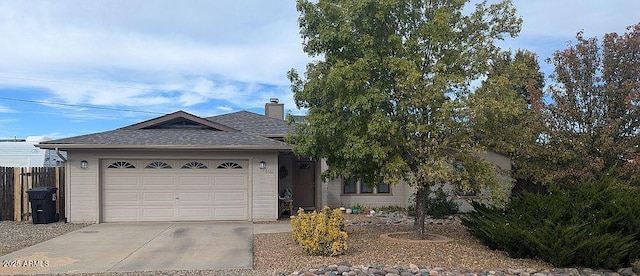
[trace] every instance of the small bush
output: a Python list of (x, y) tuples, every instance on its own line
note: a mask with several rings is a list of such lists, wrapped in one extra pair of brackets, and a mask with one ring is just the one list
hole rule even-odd
[(362, 204), (358, 203), (356, 203), (348, 208), (352, 209), (356, 209), (362, 211), (363, 211), (367, 208)]
[(640, 213), (640, 189), (621, 187), (616, 177), (606, 176), (598, 180), (588, 181), (566, 189), (551, 188), (549, 195), (525, 193), (511, 201), (504, 210), (472, 202), (475, 211), (463, 217), (463, 223), (471, 233), (492, 249), (504, 250), (512, 257), (518, 258), (531, 257), (539, 258), (558, 267), (580, 266), (585, 267), (616, 269), (628, 265), (640, 255)]
[(406, 212), (407, 210), (408, 209), (397, 205), (390, 205), (388, 206), (384, 206), (375, 208), (376, 211), (391, 212)]
[(346, 241), (348, 236), (344, 229), (344, 219), (339, 209), (332, 210), (328, 207), (324, 207), (321, 212), (314, 211), (310, 213), (305, 213), (303, 209), (299, 209), (296, 217), (291, 218), (292, 232), (293, 238), (307, 254), (317, 256), (336, 256), (345, 253), (347, 249)]
[[(446, 218), (459, 212), (459, 204), (452, 199), (448, 195), (442, 188), (439, 188), (431, 194), (428, 199), (426, 203), (427, 215), (437, 219), (441, 219)], [(407, 214), (410, 216), (415, 216), (415, 193), (409, 198), (409, 204), (407, 208)]]
[(459, 211), (459, 204), (451, 198), (440, 188), (429, 197), (427, 204), (427, 214), (434, 218), (440, 219), (445, 218), (458, 213)]

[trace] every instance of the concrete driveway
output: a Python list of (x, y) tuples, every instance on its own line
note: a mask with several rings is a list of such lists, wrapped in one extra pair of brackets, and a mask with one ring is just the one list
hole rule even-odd
[(21, 274), (84, 273), (138, 271), (183, 270), (210, 270), (230, 268), (252, 269), (252, 241), (253, 227), (250, 222), (174, 222), (144, 223), (109, 223), (92, 225), (1, 257), (3, 264), (0, 268), (0, 275)]

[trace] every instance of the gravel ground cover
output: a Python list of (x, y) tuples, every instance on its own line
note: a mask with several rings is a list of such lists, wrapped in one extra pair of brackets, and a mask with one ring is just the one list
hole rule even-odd
[(512, 259), (502, 252), (490, 250), (467, 232), (458, 219), (433, 221), (426, 227), (428, 232), (454, 238), (453, 242), (424, 244), (418, 243), (389, 241), (380, 239), (380, 234), (410, 231), (412, 227), (411, 220), (404, 218), (371, 218), (361, 215), (347, 215), (348, 250), (346, 255), (335, 257), (328, 257), (308, 256), (302, 252), (291, 238), (290, 233), (265, 234), (254, 235), (254, 269), (292, 272), (314, 267), (321, 267), (333, 264), (346, 263), (354, 265), (361, 265), (401, 267), (417, 266), (475, 270), (526, 269), (541, 271), (552, 267), (542, 261), (527, 259)]
[[(254, 270), (180, 271), (167, 271), (83, 274), (73, 274), (82, 276), (97, 275), (114, 275), (137, 276), (164, 275), (186, 276), (191, 275), (244, 275), (248, 276), (267, 275), (301, 275), (308, 276), (323, 275), (332, 276), (345, 275), (352, 276), (365, 275), (406, 276), (410, 275), (433, 276), (451, 276), (455, 275), (474, 276), (512, 275), (527, 276), (566, 275), (583, 275), (628, 276), (637, 275), (630, 268), (616, 272), (585, 269), (557, 269), (541, 261), (529, 259), (512, 259), (502, 252), (490, 250), (469, 234), (457, 218), (445, 220), (428, 220), (427, 230), (431, 233), (443, 235), (455, 239), (447, 243), (423, 244), (379, 239), (381, 234), (396, 232), (410, 231), (412, 220), (403, 215), (390, 214), (383, 216), (373, 217), (346, 215), (349, 248), (347, 254), (337, 257), (326, 257), (308, 256), (301, 251), (292, 239), (290, 233), (258, 234), (254, 235)], [(88, 225), (56, 223), (52, 224), (35, 225), (28, 223), (0, 222), (0, 241), (3, 254), (79, 229)], [(288, 223), (287, 219), (279, 221), (270, 223)]]
[(45, 224), (33, 224), (32, 222), (0, 221), (0, 256), (2, 256), (21, 249), (50, 239), (85, 227), (91, 224), (76, 224), (60, 222)]

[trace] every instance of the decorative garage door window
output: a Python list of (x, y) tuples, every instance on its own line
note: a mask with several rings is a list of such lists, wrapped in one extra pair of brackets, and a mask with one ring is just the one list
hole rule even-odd
[(109, 165), (108, 168), (119, 169), (132, 169), (136, 167), (132, 164), (128, 162), (124, 161), (116, 161)]
[(243, 167), (239, 164), (235, 162), (227, 161), (228, 162), (224, 162), (217, 166), (217, 169), (243, 169)]
[(172, 167), (168, 164), (164, 162), (160, 161), (155, 161), (150, 163), (144, 168), (151, 169), (171, 169)]
[(182, 169), (207, 169), (208, 167), (204, 164), (200, 162), (194, 161), (192, 161), (187, 163), (182, 166)]

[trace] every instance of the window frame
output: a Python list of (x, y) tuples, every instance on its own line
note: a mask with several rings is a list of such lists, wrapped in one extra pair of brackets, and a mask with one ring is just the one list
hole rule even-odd
[[(382, 196), (392, 196), (393, 194), (391, 185), (387, 184), (388, 190), (387, 192), (379, 192), (378, 189), (379, 185), (382, 185), (386, 183), (381, 183), (373, 187), (368, 186), (360, 180), (355, 180), (357, 181), (346, 179), (342, 179), (341, 184), (341, 196), (377, 196), (375, 195)], [(351, 183), (356, 188), (354, 192), (346, 192), (346, 187), (350, 186)], [(364, 189), (370, 189), (370, 192), (363, 192), (363, 187), (367, 187)]]

